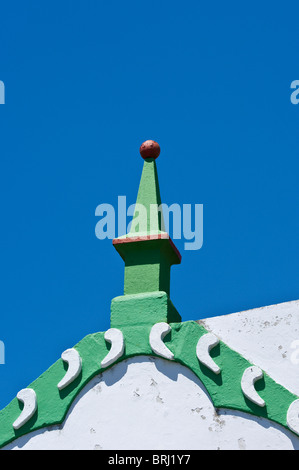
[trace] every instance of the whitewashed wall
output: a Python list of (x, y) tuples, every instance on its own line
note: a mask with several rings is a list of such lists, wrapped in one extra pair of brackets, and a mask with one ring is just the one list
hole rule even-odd
[[(82, 391), (74, 402), (63, 425), (50, 427), (21, 437), (6, 447), (6, 449), (122, 449), (126, 450), (149, 449), (153, 450), (186, 449), (299, 449), (299, 439), (292, 433), (266, 419), (253, 417), (244, 413), (225, 410), (215, 410), (208, 395), (198, 378), (188, 369), (178, 364), (157, 358), (141, 356), (120, 363), (93, 379)], [(296, 362), (296, 349), (293, 342), (299, 339), (299, 301), (208, 319), (201, 321), (205, 327), (212, 331), (231, 347), (263, 369), (277, 381), (299, 396), (299, 366)]]
[(278, 304), (218, 317), (214, 317), (199, 321), (204, 327), (214, 333), (231, 348), (238, 352), (251, 362), (257, 365), (272, 377), (275, 381), (279, 383), (295, 394), (299, 395), (299, 300), (295, 301)]

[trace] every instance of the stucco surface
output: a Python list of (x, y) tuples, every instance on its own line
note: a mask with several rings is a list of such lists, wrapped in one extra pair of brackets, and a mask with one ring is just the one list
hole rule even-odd
[(211, 331), (215, 334), (232, 349), (238, 352), (249, 361), (257, 365), (272, 377), (276, 381), (295, 394), (299, 395), (299, 300), (288, 302), (221, 316), (208, 318), (204, 320), (199, 321), (207, 330)]

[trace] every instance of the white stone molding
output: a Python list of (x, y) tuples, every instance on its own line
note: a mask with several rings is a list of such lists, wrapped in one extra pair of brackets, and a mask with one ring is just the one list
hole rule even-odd
[(174, 355), (167, 347), (162, 340), (171, 329), (170, 325), (165, 322), (161, 322), (157, 323), (152, 327), (149, 338), (150, 345), (153, 351), (158, 355), (165, 358), (170, 360), (174, 360)]
[(202, 336), (198, 341), (196, 348), (196, 354), (200, 362), (210, 369), (216, 374), (219, 374), (221, 371), (220, 367), (218, 366), (210, 356), (210, 350), (218, 344), (219, 344), (219, 339), (212, 333), (207, 333)]
[(289, 407), (287, 414), (287, 424), (290, 429), (297, 434), (299, 434), (299, 399), (296, 399)]
[(259, 367), (255, 366), (249, 366), (244, 372), (241, 381), (241, 387), (244, 394), (249, 400), (261, 407), (265, 406), (265, 401), (259, 396), (254, 387), (255, 382), (263, 377), (263, 371)]
[(57, 386), (59, 390), (61, 390), (70, 384), (79, 375), (82, 369), (82, 361), (80, 356), (78, 352), (73, 348), (71, 348), (64, 351), (61, 356), (62, 360), (68, 363), (68, 370), (67, 370), (65, 375), (61, 381), (59, 382)]
[(13, 424), (13, 428), (17, 430), (23, 426), (34, 414), (37, 409), (37, 399), (36, 394), (34, 390), (30, 388), (26, 388), (19, 391), (17, 395), (18, 400), (24, 403), (24, 406), (19, 417), (15, 420)]
[(111, 328), (105, 332), (104, 336), (105, 340), (111, 343), (111, 349), (105, 357), (101, 362), (101, 367), (105, 368), (109, 366), (122, 356), (124, 352), (124, 339), (123, 334), (120, 329)]

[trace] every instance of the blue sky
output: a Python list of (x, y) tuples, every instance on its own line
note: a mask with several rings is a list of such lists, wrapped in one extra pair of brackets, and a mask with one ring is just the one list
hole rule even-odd
[(298, 3), (249, 2), (147, 1), (108, 2), (91, 0), (52, 2), (14, 1), (1, 4), (0, 27), (0, 78), (5, 84), (5, 105), (0, 106), (1, 138), (1, 282), (0, 299), (1, 317), (0, 338), (5, 344), (5, 364), (0, 366), (0, 409), (60, 357), (61, 353), (90, 333), (110, 328), (110, 299), (123, 293), (123, 262), (109, 240), (98, 240), (95, 235), (95, 208), (102, 203), (116, 205), (118, 195), (125, 195), (129, 205), (135, 202), (143, 164), (138, 148), (144, 140), (153, 139), (160, 143), (161, 154), (157, 161), (162, 200), (168, 204), (204, 204), (204, 243), (199, 251), (185, 251), (181, 240), (175, 242), (182, 253), (182, 264), (172, 268), (171, 298), (184, 321), (231, 313), (299, 298), (298, 232), (299, 107), (290, 103), (291, 82), (299, 78)]

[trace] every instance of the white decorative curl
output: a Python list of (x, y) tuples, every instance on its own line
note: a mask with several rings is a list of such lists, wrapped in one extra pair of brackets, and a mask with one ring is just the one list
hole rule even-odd
[(299, 399), (296, 399), (296, 400), (292, 402), (288, 409), (287, 414), (287, 424), (290, 429), (294, 432), (299, 435)]
[(265, 401), (259, 396), (254, 387), (255, 382), (263, 377), (263, 372), (259, 367), (255, 366), (249, 366), (244, 372), (241, 381), (241, 387), (244, 394), (249, 400), (261, 407), (265, 407)]
[(167, 333), (172, 329), (169, 324), (165, 322), (161, 322), (157, 323), (152, 327), (149, 338), (150, 345), (153, 351), (158, 355), (165, 358), (170, 360), (174, 360), (174, 355), (167, 347), (164, 343), (163, 339)]
[(196, 348), (196, 354), (200, 362), (214, 372), (215, 374), (219, 374), (221, 371), (220, 367), (218, 366), (210, 356), (210, 350), (218, 344), (219, 344), (219, 339), (212, 333), (207, 333), (202, 336), (198, 341)]
[(59, 390), (61, 390), (70, 384), (80, 374), (82, 367), (82, 361), (80, 356), (78, 352), (73, 348), (71, 348), (64, 351), (61, 356), (62, 360), (68, 363), (68, 369), (65, 375), (61, 381), (59, 382), (57, 386)]
[(115, 328), (111, 328), (105, 332), (104, 336), (105, 340), (111, 343), (111, 349), (105, 357), (101, 362), (101, 367), (105, 368), (109, 366), (122, 356), (124, 352), (124, 339), (121, 330)]
[(37, 408), (37, 399), (36, 394), (34, 390), (30, 388), (26, 388), (19, 391), (17, 395), (18, 400), (24, 403), (24, 406), (19, 417), (15, 420), (13, 424), (13, 428), (17, 430), (23, 426), (34, 414)]

